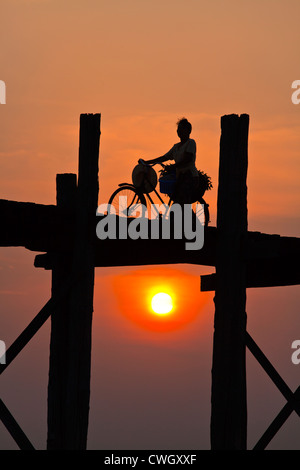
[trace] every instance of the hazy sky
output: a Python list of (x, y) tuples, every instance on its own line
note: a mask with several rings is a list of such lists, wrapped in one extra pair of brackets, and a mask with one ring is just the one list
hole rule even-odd
[[(292, 81), (299, 79), (299, 0), (150, 0), (0, 0), (0, 79), (6, 83), (6, 105), (0, 105), (0, 162), (1, 198), (55, 204), (55, 177), (57, 173), (77, 172), (79, 120), (80, 113), (101, 113), (100, 172), (100, 202), (106, 202), (118, 183), (131, 180), (131, 172), (138, 159), (162, 155), (177, 141), (176, 122), (183, 115), (193, 123), (192, 137), (197, 141), (197, 166), (211, 175), (215, 188), (205, 196), (210, 205), (212, 225), (216, 223), (220, 119), (223, 114), (250, 114), (248, 190), (249, 229), (291, 236), (299, 235), (300, 106), (292, 103)], [(92, 380), (89, 448), (108, 449), (142, 448), (209, 449), (210, 387), (214, 304), (213, 295), (200, 293), (199, 274), (212, 272), (208, 267), (177, 266), (96, 269)], [(300, 338), (299, 315), (299, 287), (252, 289), (247, 292), (248, 330), (293, 390), (299, 385), (299, 367), (291, 363), (291, 342)], [(1, 378), (1, 396), (36, 447), (44, 449), (46, 440), (46, 403), (49, 344), (49, 321), (22, 354)], [(0, 338), (9, 345), (47, 301), (50, 294), (50, 273), (33, 267), (34, 254), (21, 249), (0, 248)], [(248, 354), (249, 447), (254, 444), (286, 402)], [(186, 319), (185, 309), (195, 313), (179, 330), (157, 333), (126, 314), (132, 307), (142, 319), (148, 312), (146, 291), (156, 286), (160, 278), (167, 278), (181, 303), (178, 312)], [(300, 448), (300, 422), (294, 413), (269, 448)], [(16, 447), (0, 423), (0, 449)]]

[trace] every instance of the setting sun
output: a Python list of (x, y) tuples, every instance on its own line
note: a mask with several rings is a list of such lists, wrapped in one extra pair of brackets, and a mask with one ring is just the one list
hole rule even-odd
[(144, 329), (150, 331), (163, 333), (175, 331), (187, 326), (188, 324), (201, 317), (201, 313), (208, 300), (212, 300), (212, 293), (200, 292), (199, 285), (199, 276), (188, 273), (181, 269), (166, 267), (148, 267), (146, 268), (137, 268), (125, 274), (113, 275), (112, 282), (115, 298), (117, 299), (119, 311), (128, 319)]
[(166, 314), (170, 313), (173, 307), (173, 304), (171, 296), (169, 294), (161, 292), (153, 296), (151, 303), (152, 310), (157, 314)]

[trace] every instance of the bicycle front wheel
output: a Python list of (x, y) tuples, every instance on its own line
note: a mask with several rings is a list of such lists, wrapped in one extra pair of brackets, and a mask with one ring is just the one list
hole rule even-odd
[(111, 196), (109, 200), (109, 213), (114, 213), (120, 217), (133, 217), (137, 215), (145, 215), (146, 205), (146, 200), (143, 194), (138, 192), (134, 187), (128, 185), (119, 187)]

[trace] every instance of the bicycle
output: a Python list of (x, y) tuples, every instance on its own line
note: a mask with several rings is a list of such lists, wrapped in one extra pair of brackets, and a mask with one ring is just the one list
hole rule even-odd
[[(113, 213), (120, 217), (132, 217), (136, 212), (143, 213), (151, 205), (151, 213), (153, 218), (153, 210), (157, 217), (167, 218), (169, 213), (169, 209), (174, 202), (172, 198), (172, 192), (162, 192), (162, 184), (160, 185), (162, 194), (167, 194), (170, 198), (166, 205), (156, 188), (158, 179), (157, 174), (153, 167), (158, 164), (164, 169), (165, 165), (161, 163), (147, 164), (140, 158), (137, 164), (133, 170), (132, 175), (132, 183), (120, 183), (118, 188), (112, 193), (108, 203), (109, 213)], [(204, 191), (199, 188), (196, 200), (192, 205), (195, 213), (198, 219), (207, 226), (209, 222), (209, 206), (203, 198)], [(150, 192), (154, 192), (159, 200), (165, 206), (165, 212), (161, 214), (151, 196)], [(161, 183), (162, 179), (158, 180)]]

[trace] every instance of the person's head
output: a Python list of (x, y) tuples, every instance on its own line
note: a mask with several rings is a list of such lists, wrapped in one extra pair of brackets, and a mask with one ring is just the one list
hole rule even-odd
[(183, 140), (187, 140), (189, 137), (192, 130), (192, 127), (190, 123), (186, 118), (181, 118), (177, 123), (177, 133), (180, 139)]

